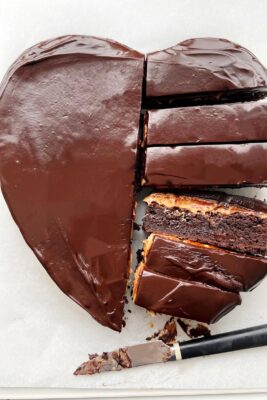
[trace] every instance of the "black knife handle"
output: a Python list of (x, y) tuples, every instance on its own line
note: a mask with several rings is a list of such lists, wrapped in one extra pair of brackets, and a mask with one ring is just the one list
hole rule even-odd
[(267, 324), (263, 325), (216, 335), (205, 338), (195, 339), (179, 343), (181, 355), (181, 358), (184, 359), (201, 356), (221, 353), (263, 346), (267, 345)]

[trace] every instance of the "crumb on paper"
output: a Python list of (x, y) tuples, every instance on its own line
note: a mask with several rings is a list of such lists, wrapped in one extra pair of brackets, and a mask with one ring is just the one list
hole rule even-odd
[(134, 222), (133, 225), (133, 229), (137, 231), (140, 231), (141, 229), (140, 225), (138, 223)]
[(151, 336), (146, 338), (147, 342), (148, 341), (155, 339), (163, 341), (164, 343), (168, 345), (173, 344), (176, 342), (177, 334), (177, 330), (176, 323), (173, 317), (172, 317), (165, 323), (164, 327), (156, 332)]
[(146, 310), (146, 311), (149, 315), (150, 316), (154, 318), (156, 315), (156, 313), (155, 312), (150, 310)]
[(154, 323), (153, 322), (149, 322), (148, 325), (149, 328), (154, 328)]
[(136, 252), (137, 262), (140, 263), (143, 259), (143, 251), (142, 249), (138, 249)]
[(190, 320), (181, 318), (178, 318), (177, 321), (179, 325), (186, 334), (188, 337), (193, 338), (201, 337), (202, 336), (207, 337), (211, 335), (211, 332), (208, 324), (202, 323), (195, 321)]

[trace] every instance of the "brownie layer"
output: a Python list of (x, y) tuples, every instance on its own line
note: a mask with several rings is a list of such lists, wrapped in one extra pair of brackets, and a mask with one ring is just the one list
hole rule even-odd
[(214, 38), (197, 38), (187, 40), (164, 50), (151, 53), (147, 55), (147, 73), (146, 96), (164, 96), (182, 94), (221, 91), (261, 87), (267, 86), (267, 78), (266, 69), (251, 52), (239, 45), (224, 39)]
[(134, 199), (134, 185), (144, 62), (144, 56), (137, 52), (116, 42), (93, 37), (77, 36), (67, 36), (38, 44), (24, 53), (13, 65), (2, 83), (0, 105), (0, 173), (2, 190), (11, 212), (25, 239), (54, 281), (69, 297), (77, 302), (99, 322), (116, 330), (120, 330), (122, 325), (124, 298), (129, 271), (131, 234)]
[(244, 103), (222, 104), (209, 106), (185, 107), (148, 111), (147, 116), (146, 134), (147, 138), (147, 145), (173, 145), (191, 143), (207, 143), (212, 142), (217, 143), (238, 142), (261, 141), (267, 141), (267, 99), (263, 100)]
[(134, 284), (134, 303), (147, 309), (158, 313), (162, 313), (182, 318), (186, 318), (208, 323), (213, 323), (217, 321), (235, 307), (241, 303), (240, 295), (236, 293), (224, 291), (219, 289), (202, 283), (191, 281), (185, 281), (181, 279), (177, 279), (160, 274), (144, 268), (142, 264), (136, 272), (136, 278)]
[(163, 188), (166, 187), (204, 186), (230, 186), (261, 185), (263, 186), (267, 184), (267, 164), (265, 161), (267, 158), (267, 143), (249, 143), (245, 144), (195, 145), (168, 147), (148, 147), (146, 153), (146, 160), (144, 170), (144, 177), (143, 184), (147, 186), (151, 186)]
[(160, 233), (178, 236), (179, 238), (212, 245), (244, 253), (255, 255), (267, 255), (267, 213), (257, 211), (239, 206), (238, 203), (229, 205), (218, 204), (215, 200), (179, 195), (159, 193), (154, 193), (144, 200), (148, 205), (146, 214), (143, 220), (143, 226), (146, 232), (151, 233)]
[(221, 249), (217, 247), (179, 239), (174, 236), (153, 234), (148, 237), (144, 244), (144, 251), (143, 253), (145, 268), (171, 277), (188, 281), (195, 281), (200, 282), (226, 290), (233, 291), (247, 291), (252, 289), (264, 278), (267, 273), (267, 258), (250, 256)]

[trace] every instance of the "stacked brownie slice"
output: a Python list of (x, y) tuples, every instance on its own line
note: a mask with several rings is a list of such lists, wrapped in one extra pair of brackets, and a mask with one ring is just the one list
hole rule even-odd
[(193, 193), (188, 192), (179, 194), (159, 193), (152, 194), (144, 200), (148, 205), (146, 214), (144, 218), (144, 230), (150, 235), (144, 243), (143, 258), (136, 272), (136, 277), (134, 287), (134, 299), (135, 303), (153, 311), (209, 323), (215, 322), (241, 302), (239, 292), (251, 290), (263, 279), (267, 272), (266, 244), (267, 238), (267, 205), (260, 201), (239, 196), (231, 196), (221, 193), (213, 193), (205, 192)]
[[(189, 40), (167, 50), (148, 55), (147, 66), (147, 82), (145, 106), (144, 139), (146, 153), (143, 165), (143, 185), (169, 191), (161, 193), (153, 193), (145, 199), (147, 206), (143, 227), (148, 236), (144, 243), (143, 258), (136, 272), (134, 286), (134, 303), (153, 311), (209, 323), (215, 322), (241, 302), (239, 292), (251, 290), (263, 279), (267, 272), (267, 205), (262, 201), (210, 191), (204, 192), (198, 188), (254, 186), (261, 186), (267, 184), (267, 102), (265, 98), (266, 70), (249, 51), (229, 41), (209, 38)], [(170, 189), (175, 189), (175, 193), (169, 193)], [(180, 190), (186, 187), (188, 192)]]
[(239, 185), (246, 186), (250, 184), (263, 185), (267, 183), (267, 163), (263, 161), (267, 159), (267, 99), (242, 103), (208, 105), (147, 111), (147, 145), (146, 162), (144, 178), (146, 185), (159, 187), (182, 186), (230, 186)]
[(267, 157), (267, 102), (265, 98), (267, 82), (266, 70), (256, 58), (247, 49), (226, 40), (210, 38), (188, 40), (174, 47), (148, 55), (147, 62), (147, 81), (145, 107), (146, 107), (145, 142), (147, 146), (143, 183), (147, 186), (163, 187), (206, 186), (264, 185), (267, 181), (267, 165), (264, 161)]

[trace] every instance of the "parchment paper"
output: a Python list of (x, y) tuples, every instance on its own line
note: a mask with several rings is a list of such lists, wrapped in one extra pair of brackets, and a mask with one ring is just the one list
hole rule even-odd
[[(84, 311), (59, 291), (25, 243), (12, 219), (2, 196), (0, 197), (0, 387), (13, 387), (126, 388), (211, 389), (258, 389), (267, 387), (267, 348), (262, 348), (169, 364), (152, 366), (89, 377), (75, 377), (71, 374), (81, 362), (87, 359), (87, 353), (98, 352), (141, 342), (163, 324), (167, 317), (159, 316), (152, 318), (142, 309), (129, 303), (126, 307), (127, 324), (121, 335), (101, 326)], [(8, 66), (24, 49), (41, 40), (54, 36), (72, 33), (91, 34), (116, 39), (140, 51), (151, 51), (172, 45), (181, 40), (192, 37), (205, 35), (226, 37), (247, 46), (267, 65), (266, 39), (267, 35), (266, 21), (267, 1), (226, 0), (218, 2), (211, 0), (165, 1), (145, 0), (89, 1), (77, 0), (21, 1), (0, 0), (0, 72), (1, 78)], [(251, 293), (243, 294), (243, 303), (213, 327), (213, 333), (246, 327), (267, 322), (267, 280)], [(238, 192), (263, 199), (267, 196), (267, 189), (242, 189)], [(135, 232), (135, 239), (140, 240), (142, 232)]]

